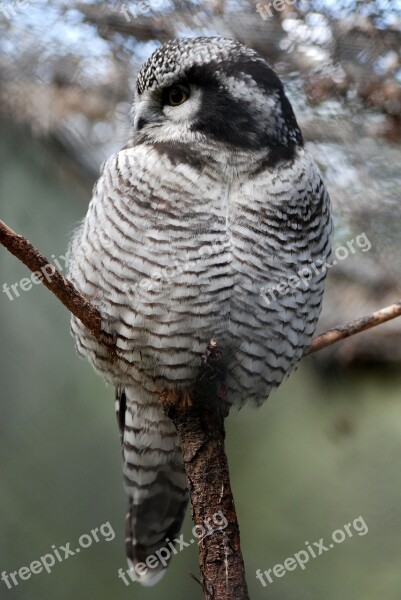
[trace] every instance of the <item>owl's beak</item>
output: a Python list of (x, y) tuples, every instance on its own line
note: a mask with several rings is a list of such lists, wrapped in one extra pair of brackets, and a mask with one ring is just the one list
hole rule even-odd
[(136, 131), (140, 131), (148, 122), (144, 117), (140, 116), (139, 116), (135, 119), (134, 124), (134, 128)]

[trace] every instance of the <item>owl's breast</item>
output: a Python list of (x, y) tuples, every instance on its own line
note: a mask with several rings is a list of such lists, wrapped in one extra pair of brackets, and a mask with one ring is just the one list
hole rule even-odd
[[(115, 336), (117, 349), (122, 359), (120, 366), (113, 367), (112, 378), (129, 374), (147, 388), (170, 381), (186, 384), (192, 379), (199, 364), (199, 358), (211, 336), (225, 337), (228, 328), (230, 299), (233, 282), (230, 245), (226, 219), (227, 184), (219, 182), (202, 169), (190, 164), (175, 163), (166, 155), (145, 156), (137, 150), (121, 152), (106, 163), (104, 175), (99, 181), (82, 229), (74, 242), (71, 275), (76, 285), (97, 303), (104, 316), (106, 327)], [(76, 336), (81, 347), (90, 346), (90, 358), (97, 368), (110, 376), (110, 366), (103, 360), (102, 349), (97, 348), (95, 357), (87, 333), (75, 322)], [(148, 169), (153, 160), (153, 169)]]
[(311, 339), (320, 309), (324, 276), (318, 274), (308, 286), (291, 289), (285, 294), (277, 293), (272, 303), (261, 293), (266, 286), (277, 287), (325, 253), (329, 245), (330, 224), (327, 195), (314, 170), (308, 171), (304, 163), (289, 167), (279, 175), (270, 171), (257, 178), (220, 179), (201, 165), (178, 161), (155, 149), (146, 155), (143, 149), (134, 148), (119, 153), (109, 160), (96, 188), (86, 219), (73, 244), (71, 275), (76, 286), (97, 304), (104, 317), (104, 326), (115, 338), (120, 361), (113, 362), (77, 321), (72, 322), (79, 350), (107, 377), (114, 382), (136, 383), (151, 391), (170, 386), (188, 386), (196, 375), (200, 357), (211, 337), (218, 338), (226, 358), (230, 395), (235, 404), (250, 399), (261, 402), (299, 360)]

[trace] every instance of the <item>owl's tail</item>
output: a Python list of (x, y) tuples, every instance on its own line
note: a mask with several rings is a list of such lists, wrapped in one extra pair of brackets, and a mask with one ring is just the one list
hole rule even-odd
[(188, 495), (186, 479), (177, 434), (172, 422), (164, 415), (159, 400), (148, 392), (130, 387), (116, 388), (116, 404), (122, 444), (124, 481), (126, 490), (129, 496), (129, 504), (126, 519), (126, 551), (131, 579), (147, 586), (155, 585), (164, 574), (169, 561), (174, 551), (174, 539), (179, 533), (188, 503)]

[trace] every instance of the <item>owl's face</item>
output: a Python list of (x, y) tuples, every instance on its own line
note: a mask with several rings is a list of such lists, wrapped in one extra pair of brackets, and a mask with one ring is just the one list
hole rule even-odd
[(169, 42), (158, 49), (144, 64), (139, 72), (133, 108), (134, 135), (137, 142), (178, 142), (190, 145), (199, 142), (234, 150), (260, 150), (277, 147), (292, 147), (303, 144), (302, 137), (291, 106), (284, 92), (283, 86), (278, 76), (263, 58), (254, 51), (231, 39), (202, 37)]

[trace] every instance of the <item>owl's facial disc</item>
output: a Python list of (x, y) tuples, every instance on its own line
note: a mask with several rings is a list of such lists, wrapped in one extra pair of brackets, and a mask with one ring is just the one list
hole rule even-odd
[[(201, 105), (202, 92), (198, 87), (188, 85), (182, 86), (175, 85), (170, 89), (166, 91), (167, 102), (163, 106), (163, 113), (168, 121), (178, 124), (182, 123), (190, 126), (200, 111)], [(181, 95), (181, 102), (177, 102), (180, 92), (185, 94), (184, 95), (185, 100)]]
[(186, 139), (190, 136), (192, 126), (201, 108), (202, 102), (202, 90), (198, 87), (182, 79), (169, 86), (152, 90), (145, 90), (141, 96), (136, 98), (134, 109), (134, 132), (138, 134), (139, 138), (156, 141), (182, 140), (182, 135)]
[(139, 141), (195, 143), (222, 144), (225, 149), (242, 150), (260, 150), (279, 147), (291, 147), (304, 144), (291, 106), (286, 96), (280, 79), (263, 58), (237, 41), (223, 38), (196, 38), (171, 42), (158, 49), (143, 66), (138, 76), (134, 110), (134, 130)]

